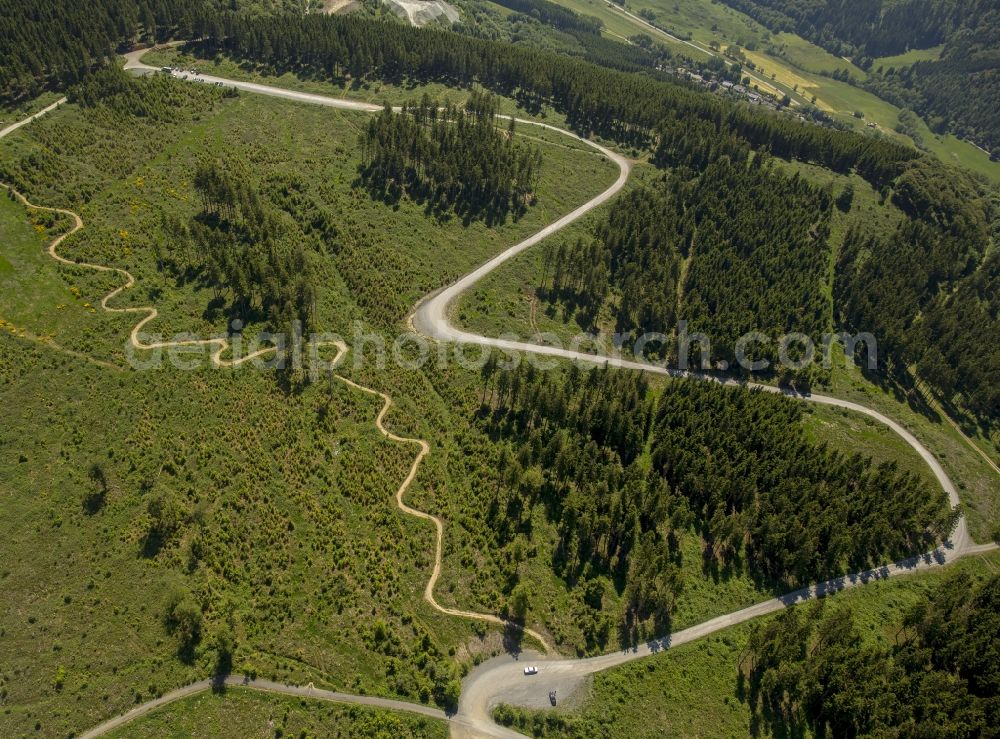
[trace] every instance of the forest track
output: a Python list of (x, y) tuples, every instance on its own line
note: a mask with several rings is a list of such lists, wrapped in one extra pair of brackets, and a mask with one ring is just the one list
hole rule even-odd
[(43, 116), (67, 102), (67, 97), (62, 97), (57, 101), (29, 116), (19, 121), (13, 123), (0, 130), (0, 140), (20, 128)]
[[(996, 550), (997, 543), (975, 545), (969, 536), (964, 517), (960, 516), (950, 539), (931, 552), (889, 565), (819, 583), (619, 652), (586, 659), (538, 659), (544, 678), (526, 683), (516, 657), (498, 657), (477, 667), (465, 679), (458, 710), (451, 723), (454, 736), (520, 736), (494, 723), (489, 711), (501, 702), (532, 707), (548, 707), (548, 691), (556, 684), (573, 691), (587, 675), (682, 644), (794, 604), (881, 579), (945, 565), (965, 556)], [(954, 506), (958, 505), (957, 491), (932, 453), (900, 425), (874, 410), (838, 398), (800, 394), (781, 388), (734, 381), (637, 362), (521, 342), (514, 342), (467, 333), (452, 327), (447, 317), (448, 308), (459, 295), (495, 268), (607, 201), (626, 184), (630, 171), (630, 161), (603, 146), (552, 125), (517, 119), (521, 123), (540, 126), (581, 141), (602, 153), (619, 166), (620, 176), (607, 191), (527, 239), (509, 248), (455, 283), (420, 300), (407, 322), (413, 329), (437, 340), (476, 344), (678, 377), (685, 377), (785, 394), (804, 401), (836, 406), (868, 415), (898, 433), (929, 465)], [(435, 523), (437, 538), (434, 572), (425, 589), (425, 599), (437, 609), (449, 615), (506, 623), (497, 617), (443, 608), (433, 597), (433, 589), (441, 570), (443, 524), (437, 517), (409, 507), (402, 500), (430, 446), (425, 440), (402, 437), (389, 432), (382, 423), (392, 403), (390, 396), (337, 375), (342, 381), (355, 388), (381, 397), (384, 404), (376, 419), (377, 428), (388, 439), (421, 447), (406, 479), (397, 492), (396, 499), (401, 511)], [(206, 82), (215, 82), (252, 92), (344, 109), (377, 112), (380, 106), (203, 75), (194, 76)], [(105, 303), (136, 283), (126, 270), (65, 260), (54, 251), (64, 239), (84, 226), (75, 212), (52, 208), (39, 208), (73, 216), (76, 226), (51, 244), (48, 252), (60, 262), (121, 274), (127, 282), (103, 298), (102, 307), (111, 312), (147, 312), (131, 333), (133, 343), (140, 328), (157, 316), (155, 307), (111, 309)], [(162, 704), (163, 698), (140, 705), (117, 720), (116, 726)], [(141, 63), (142, 50), (128, 55), (126, 68), (148, 73), (156, 69)], [(312, 688), (274, 684), (264, 689), (298, 697)], [(210, 680), (180, 689), (177, 698), (211, 688)], [(412, 710), (411, 704), (380, 698), (393, 710)], [(115, 727), (106, 723), (82, 736), (91, 737)], [(175, 345), (216, 344), (226, 339), (212, 339)], [(346, 702), (362, 702), (361, 697), (334, 693)], [(224, 346), (213, 353), (213, 361), (220, 362)], [(40, 115), (4, 130), (3, 136)], [(549, 645), (534, 632), (525, 632), (539, 640), (547, 650)], [(338, 363), (346, 349), (345, 345), (331, 365)], [(23, 196), (16, 195), (26, 206), (35, 208)], [(144, 349), (167, 345), (133, 345)]]
[[(232, 347), (230, 340), (222, 337), (198, 340), (142, 343), (140, 336), (143, 328), (158, 317), (158, 310), (153, 306), (117, 308), (110, 307), (108, 303), (137, 284), (134, 276), (126, 269), (68, 259), (58, 253), (59, 246), (70, 236), (84, 228), (84, 222), (78, 214), (66, 209), (37, 205), (31, 202), (21, 193), (7, 184), (0, 183), (0, 187), (8, 191), (24, 206), (29, 209), (50, 212), (68, 216), (73, 220), (72, 228), (54, 239), (47, 248), (48, 255), (60, 264), (88, 269), (104, 273), (115, 273), (123, 278), (123, 284), (106, 294), (100, 301), (101, 309), (113, 314), (146, 314), (133, 327), (128, 338), (132, 348), (143, 351), (197, 346), (216, 347), (210, 358), (212, 364), (221, 368), (232, 368), (274, 353), (278, 348), (274, 346), (266, 347), (234, 360), (223, 360), (222, 355)], [(330, 361), (330, 366), (336, 366), (347, 349), (343, 341), (321, 342), (314, 346), (335, 346), (338, 350), (336, 357)], [(7, 131), (16, 130), (16, 127), (8, 127)]]
[(391, 441), (417, 445), (419, 450), (407, 476), (396, 492), (395, 499), (400, 510), (414, 517), (432, 522), (436, 530), (435, 558), (432, 573), (424, 589), (424, 599), (436, 610), (447, 615), (493, 623), (502, 627), (519, 631), (539, 642), (547, 653), (557, 653), (543, 635), (531, 629), (491, 614), (455, 609), (440, 605), (435, 599), (434, 589), (441, 573), (443, 553), (443, 521), (438, 517), (411, 507), (404, 502), (404, 496), (415, 478), (421, 462), (430, 452), (430, 443), (422, 439), (402, 437), (389, 431), (384, 425), (384, 419), (393, 404), (392, 397), (377, 390), (363, 386), (341, 375), (336, 375), (338, 379), (355, 389), (380, 397), (384, 403), (375, 420), (375, 424), (380, 433)]
[(206, 679), (182, 687), (164, 694), (156, 699), (144, 703), (81, 734), (78, 739), (96, 739), (158, 708), (195, 695), (210, 691), (220, 692), (227, 688), (239, 688), (344, 704), (361, 705), (375, 708), (406, 712), (444, 721), (449, 719), (448, 715), (442, 710), (419, 704), (373, 696), (354, 695), (317, 688), (310, 684), (306, 686), (294, 686), (267, 680), (254, 680), (240, 674), (231, 674), (222, 679)]

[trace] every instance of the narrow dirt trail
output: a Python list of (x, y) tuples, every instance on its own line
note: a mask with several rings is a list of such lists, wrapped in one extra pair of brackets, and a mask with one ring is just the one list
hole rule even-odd
[(407, 476), (397, 491), (395, 496), (398, 507), (404, 512), (415, 517), (433, 522), (436, 530), (435, 558), (432, 573), (424, 589), (424, 599), (439, 612), (452, 616), (493, 623), (508, 629), (514, 629), (536, 640), (542, 646), (546, 653), (556, 653), (555, 649), (540, 633), (516, 623), (491, 614), (449, 608), (438, 603), (434, 595), (434, 590), (441, 573), (443, 553), (443, 537), (444, 529), (442, 520), (436, 516), (411, 507), (405, 503), (404, 496), (415, 478), (422, 460), (430, 453), (430, 445), (426, 440), (399, 436), (385, 428), (384, 419), (391, 407), (393, 402), (390, 396), (377, 390), (360, 385), (340, 375), (336, 375), (337, 379), (358, 390), (380, 397), (383, 401), (383, 405), (376, 418), (375, 424), (380, 433), (388, 439), (396, 442), (417, 445), (419, 450)]
[[(196, 346), (216, 347), (209, 359), (214, 366), (225, 368), (237, 367), (249, 361), (264, 357), (275, 352), (277, 347), (265, 347), (247, 355), (231, 360), (222, 360), (222, 355), (233, 347), (230, 340), (222, 337), (198, 340), (142, 343), (140, 336), (143, 328), (158, 317), (158, 310), (152, 306), (118, 308), (110, 307), (109, 302), (136, 285), (136, 280), (130, 272), (122, 268), (71, 260), (59, 254), (58, 247), (69, 237), (85, 227), (79, 214), (66, 209), (36, 205), (11, 186), (0, 183), (2, 187), (14, 195), (16, 199), (29, 209), (56, 213), (69, 216), (74, 224), (72, 228), (52, 241), (47, 248), (47, 253), (56, 261), (67, 266), (80, 267), (103, 273), (114, 273), (120, 275), (124, 282), (103, 297), (100, 302), (102, 309), (112, 314), (146, 314), (130, 331), (130, 345), (137, 350), (152, 350)], [(342, 342), (323, 342), (338, 348), (338, 356), (331, 362), (335, 365), (347, 348)]]
[[(70, 236), (84, 228), (83, 219), (75, 212), (65, 209), (35, 205), (13, 188), (0, 183), (27, 208), (67, 215), (73, 220), (73, 227), (50, 243), (46, 251), (55, 261), (69, 266), (82, 267), (105, 273), (117, 273), (124, 279), (123, 284), (105, 295), (99, 305), (109, 313), (137, 313), (146, 315), (133, 328), (130, 334), (130, 343), (135, 349), (148, 350), (186, 346), (215, 346), (210, 359), (215, 366), (227, 368), (237, 367), (248, 361), (274, 353), (276, 347), (267, 347), (234, 360), (223, 360), (221, 355), (231, 348), (230, 340), (224, 338), (171, 342), (142, 343), (140, 334), (144, 326), (158, 317), (158, 310), (152, 306), (117, 308), (108, 306), (109, 302), (136, 285), (136, 279), (125, 269), (71, 260), (59, 254), (58, 247)], [(374, 422), (379, 432), (392, 441), (419, 446), (419, 451), (406, 477), (396, 492), (395, 499), (400, 510), (409, 515), (433, 522), (436, 532), (436, 539), (433, 571), (425, 587), (424, 598), (433, 608), (446, 615), (488, 622), (519, 631), (536, 640), (547, 653), (555, 653), (554, 647), (540, 633), (494, 615), (450, 608), (437, 603), (433, 592), (440, 575), (443, 556), (443, 523), (440, 518), (411, 507), (404, 502), (404, 497), (416, 476), (421, 463), (431, 448), (426, 440), (403, 437), (393, 433), (385, 427), (383, 421), (393, 402), (390, 396), (377, 390), (360, 385), (342, 375), (334, 375), (337, 379), (357, 390), (380, 397), (384, 403)], [(328, 362), (328, 370), (336, 367), (349, 349), (344, 342), (339, 340), (322, 343), (337, 348), (337, 355)]]
[[(268, 347), (235, 360), (222, 360), (221, 355), (231, 347), (229, 340), (222, 338), (176, 342), (142, 343), (139, 336), (143, 326), (159, 317), (158, 310), (153, 306), (114, 308), (107, 303), (136, 285), (136, 278), (126, 269), (68, 259), (59, 253), (58, 248), (69, 237), (84, 228), (84, 222), (78, 214), (70, 210), (33, 204), (12, 186), (0, 184), (28, 209), (57, 213), (72, 218), (72, 228), (55, 238), (45, 249), (49, 256), (60, 264), (85, 268), (104, 273), (116, 273), (124, 279), (123, 284), (106, 294), (100, 302), (102, 309), (110, 313), (144, 313), (145, 317), (136, 323), (130, 334), (130, 343), (135, 349), (146, 350), (184, 346), (216, 346), (210, 360), (218, 367), (237, 367), (248, 361), (274, 352), (276, 347)], [(403, 437), (388, 430), (383, 422), (393, 403), (391, 396), (372, 388), (361, 385), (339, 374), (333, 374), (335, 378), (356, 390), (379, 397), (384, 402), (374, 421), (377, 430), (390, 441), (418, 446), (419, 450), (406, 477), (396, 491), (395, 500), (400, 510), (408, 515), (432, 522), (435, 527), (434, 567), (424, 590), (424, 599), (435, 609), (445, 615), (493, 623), (507, 629), (514, 629), (536, 640), (548, 655), (556, 651), (543, 635), (533, 630), (491, 614), (449, 608), (438, 603), (434, 595), (434, 589), (440, 576), (442, 564), (444, 523), (440, 518), (407, 505), (403, 498), (415, 479), (423, 460), (430, 452), (430, 443), (423, 439)], [(225, 685), (239, 685), (250, 689), (414, 712), (442, 719), (449, 718), (443, 711), (401, 701), (340, 693), (308, 687), (293, 686), (265, 681), (252, 682), (242, 676), (226, 677)], [(211, 689), (215, 684), (209, 679), (178, 689), (141, 705), (82, 734), (87, 739), (100, 736), (161, 706)], [(337, 348), (336, 356), (327, 362), (327, 369), (332, 371), (346, 355), (348, 348), (344, 341), (336, 340), (322, 343)], [(116, 365), (100, 362), (102, 365), (122, 369)], [(500, 730), (498, 736), (507, 734)]]

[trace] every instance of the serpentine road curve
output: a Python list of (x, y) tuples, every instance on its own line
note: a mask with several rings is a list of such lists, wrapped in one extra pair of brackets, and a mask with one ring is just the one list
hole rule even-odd
[[(489, 712), (499, 702), (537, 708), (548, 707), (548, 690), (558, 689), (561, 696), (571, 693), (590, 674), (662, 651), (800, 602), (886, 578), (941, 566), (965, 556), (996, 549), (995, 543), (976, 546), (969, 535), (964, 517), (960, 517), (950, 538), (934, 551), (893, 564), (823, 582), (717, 618), (627, 650), (586, 659), (553, 659), (529, 653), (540, 674), (528, 678), (515, 657), (500, 656), (475, 668), (465, 680), (457, 713), (449, 718), (453, 736), (521, 736), (494, 723)], [(602, 356), (542, 345), (480, 336), (452, 326), (447, 311), (459, 295), (497, 267), (601, 205), (620, 191), (630, 175), (629, 160), (605, 147), (554, 126), (517, 119), (521, 123), (543, 127), (591, 146), (619, 166), (619, 177), (609, 189), (530, 237), (513, 246), (453, 284), (421, 301), (408, 320), (412, 329), (435, 340), (473, 344), (678, 377), (687, 377), (781, 393), (803, 401), (835, 406), (867, 415), (892, 429), (912, 447), (930, 467), (954, 507), (960, 504), (956, 489), (933, 454), (899, 424), (876, 411), (848, 401), (821, 395), (801, 394), (771, 386), (737, 382), (617, 357)], [(425, 590), (425, 598), (440, 611), (461, 617), (481, 618), (485, 615), (443, 608), (434, 601), (433, 588), (440, 572), (442, 524), (438, 518), (406, 506), (401, 499), (430, 448), (424, 440), (401, 438), (384, 429), (382, 421), (391, 404), (390, 397), (337, 376), (354, 388), (383, 397), (384, 404), (375, 422), (380, 432), (392, 440), (420, 445), (420, 451), (396, 497), (402, 511), (434, 522), (438, 533), (434, 572)], [(241, 676), (229, 676), (224, 683), (289, 695), (376, 706), (444, 719), (449, 717), (439, 710), (406, 702), (261, 681), (249, 681)], [(250, 92), (342, 109), (369, 112), (380, 111), (382, 106), (205, 75), (174, 74), (207, 83), (223, 85)], [(162, 705), (214, 687), (212, 681), (202, 681), (166, 694), (81, 735), (90, 739)], [(113, 312), (105, 303), (135, 283), (131, 275), (122, 270), (94, 265), (81, 265), (122, 274), (128, 283), (105, 297), (101, 306)], [(132, 343), (139, 347), (138, 330), (156, 317), (155, 308), (129, 308), (120, 311), (148, 313), (132, 331)], [(126, 68), (143, 74), (156, 69), (140, 62), (144, 50), (126, 54)], [(61, 104), (63, 100), (0, 132), (2, 137)], [(224, 340), (210, 339), (202, 343), (217, 345), (211, 360), (223, 365)], [(49, 253), (59, 261), (68, 262), (54, 251), (65, 236), (52, 243)], [(61, 210), (75, 219), (74, 232), (83, 226), (77, 215)], [(335, 365), (347, 348), (339, 345)], [(531, 632), (547, 649), (543, 637)]]

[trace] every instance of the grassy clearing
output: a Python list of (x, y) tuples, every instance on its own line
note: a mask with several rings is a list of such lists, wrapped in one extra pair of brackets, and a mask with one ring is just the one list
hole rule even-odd
[(239, 688), (230, 688), (219, 694), (208, 692), (167, 705), (108, 734), (113, 739), (125, 739), (133, 737), (188, 737), (197, 735), (238, 739), (253, 736), (308, 736), (338, 738), (378, 738), (385, 737), (443, 739), (448, 735), (447, 726), (441, 721), (364, 707), (340, 705), (324, 701), (300, 699)]
[(811, 438), (818, 442), (824, 442), (845, 454), (861, 453), (871, 457), (879, 463), (895, 463), (903, 469), (917, 474), (930, 489), (936, 489), (939, 485), (930, 469), (912, 449), (895, 433), (873, 419), (843, 409), (809, 404), (806, 408), (804, 423)]
[(892, 56), (878, 57), (873, 60), (873, 68), (885, 67), (886, 69), (893, 67), (898, 69), (902, 67), (909, 66), (921, 61), (934, 61), (939, 60), (944, 47), (943, 44), (925, 49), (912, 49), (904, 53)]
[[(754, 733), (749, 706), (738, 697), (737, 678), (740, 658), (746, 646), (750, 630), (759, 621), (735, 627), (690, 644), (683, 645), (631, 664), (596, 674), (581, 699), (583, 706), (577, 710), (557, 709), (553, 712), (526, 712), (536, 727), (544, 728), (546, 716), (563, 716), (572, 728), (544, 734), (554, 736), (606, 737), (617, 736), (644, 737), (679, 736), (721, 737), (744, 736)], [(832, 596), (825, 601), (825, 608), (850, 605), (863, 638), (891, 645), (905, 611), (956, 571), (964, 571), (983, 579), (1000, 567), (1000, 555), (994, 554), (962, 561), (946, 569), (877, 582)]]
[[(619, 41), (643, 32), (648, 33), (648, 29), (637, 25), (632, 19), (612, 8), (606, 0), (558, 0), (558, 3), (573, 10), (578, 13), (599, 18), (603, 24), (604, 34)], [(657, 39), (673, 51), (699, 57), (698, 51), (684, 44), (661, 37)]]
[(773, 46), (777, 53), (772, 55), (784, 59), (794, 67), (814, 73), (832, 73), (839, 70), (849, 72), (860, 79), (865, 79), (866, 72), (843, 58), (835, 56), (824, 49), (792, 33), (771, 34), (767, 47)]

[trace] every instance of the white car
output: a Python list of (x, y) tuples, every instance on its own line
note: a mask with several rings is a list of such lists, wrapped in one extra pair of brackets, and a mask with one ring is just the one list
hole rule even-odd
[(524, 675), (534, 675), (538, 673), (538, 666), (526, 666), (524, 669)]

